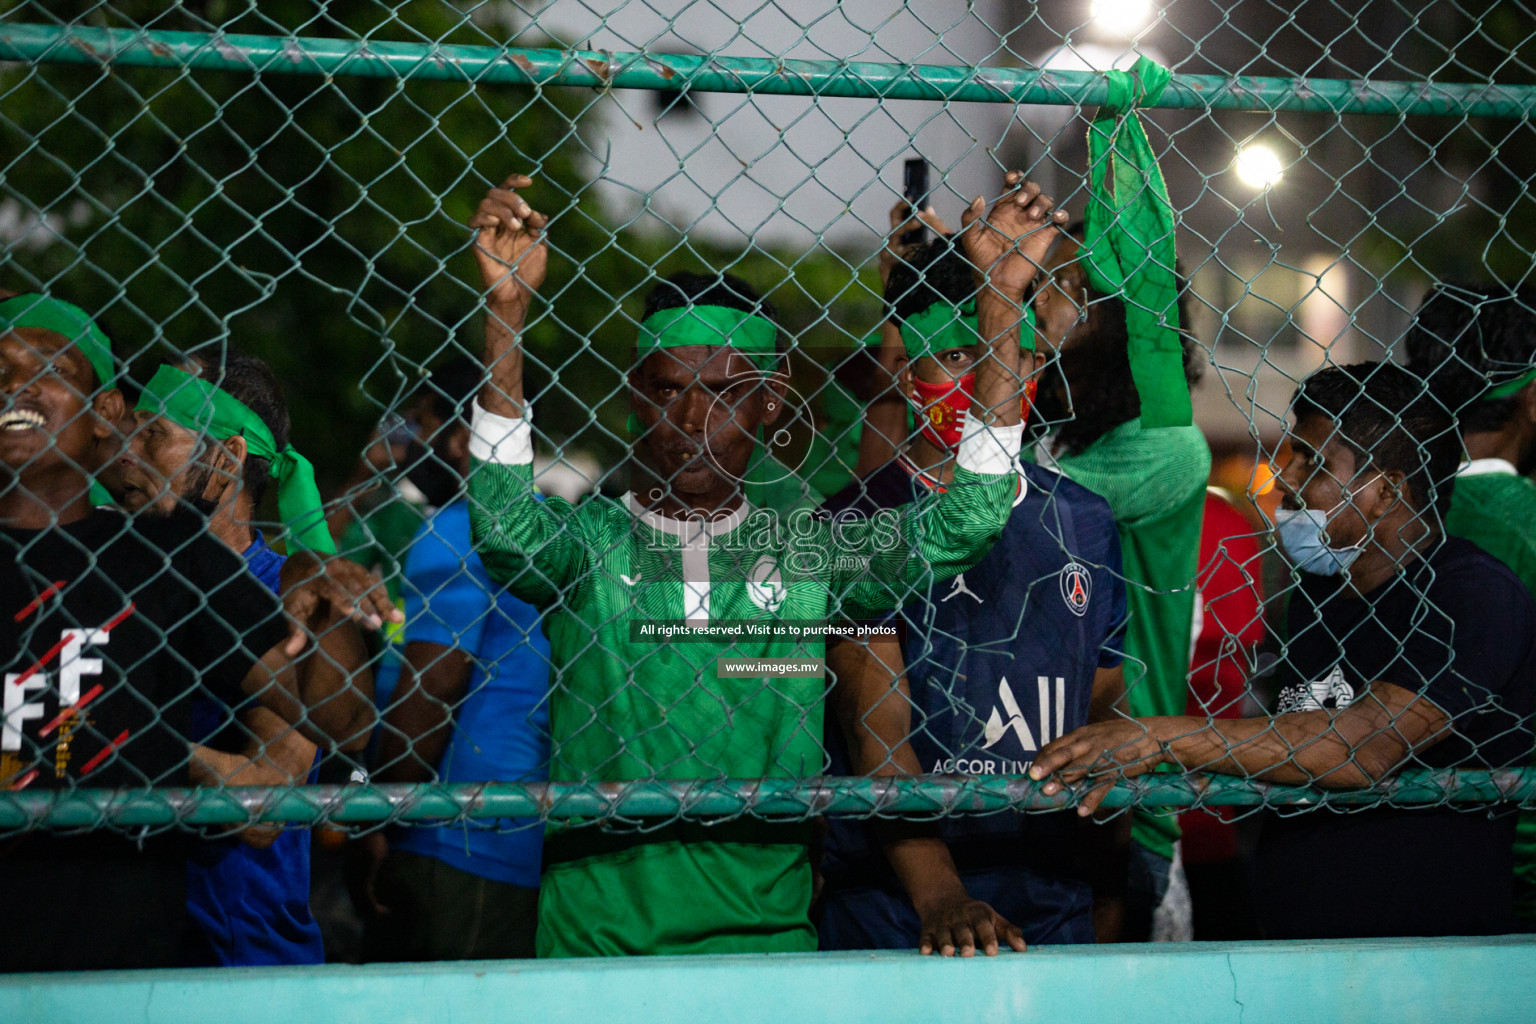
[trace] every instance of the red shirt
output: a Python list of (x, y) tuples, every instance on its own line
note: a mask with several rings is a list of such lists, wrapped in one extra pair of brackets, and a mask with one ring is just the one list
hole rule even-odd
[[(1256, 529), (1231, 502), (1211, 490), (1206, 495), (1200, 548), (1192, 664), (1186, 714), (1203, 717), (1236, 718), (1242, 715), (1249, 665), (1248, 651), (1263, 639), (1261, 549)], [(1225, 860), (1237, 855), (1236, 841), (1229, 823), (1230, 808), (1219, 817), (1202, 810), (1183, 813), (1179, 818), (1184, 831), (1182, 851), (1185, 864)]]

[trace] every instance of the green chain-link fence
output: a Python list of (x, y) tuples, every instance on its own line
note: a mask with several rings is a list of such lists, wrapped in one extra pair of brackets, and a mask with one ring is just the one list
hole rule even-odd
[[(784, 452), (793, 499), (853, 483), (871, 363), (861, 353), (886, 316), (878, 262), (905, 159), (921, 155), (932, 167), (931, 203), (952, 224), (973, 195), (998, 195), (1006, 168), (1019, 167), (1076, 216), (1088, 206), (1086, 123), (1139, 52), (1175, 70), (1143, 118), (1173, 203), (1188, 327), (1208, 368), (1194, 395), (1195, 419), (1216, 455), (1213, 479), (1275, 511), (1267, 483), (1295, 384), (1318, 366), (1397, 356), (1418, 298), (1436, 281), (1523, 281), (1531, 266), (1531, 15), (1521, 7), (1272, 5), (1032, 5), (620, 5), (211, 3), (6, 4), (0, 19), (0, 287), (62, 297), (87, 309), (113, 340), (130, 392), (146, 386), (162, 356), (251, 352), (270, 364), (288, 400), (294, 444), (314, 461), (345, 554), (379, 569), (415, 617), (431, 617), (432, 589), (405, 577), (409, 545), (390, 539), (385, 524), (435, 479), (400, 471), (398, 457), (449, 469), (421, 428), (426, 368), (479, 350), (484, 303), (466, 226), (487, 189), (519, 170), (537, 179), (522, 195), (549, 218), (550, 269), (522, 337), (538, 412), (536, 476), (590, 559), (614, 550), (571, 523), (615, 504), (629, 484), (629, 386), (647, 293), (676, 270), (735, 273), (775, 309), (799, 429)], [(559, 619), (596, 570), (550, 577), (536, 557), (513, 593), (553, 588), (540, 610), (557, 648), (548, 693), (517, 725), (555, 716), (554, 765), (566, 749), (614, 749), (545, 781), (184, 788), (170, 775), (104, 790), (37, 730), (70, 703), (46, 670), (46, 714), (23, 713), (33, 691), (6, 698), (10, 792), (0, 796), (0, 829), (536, 818), (624, 822), (685, 817), (945, 814), (1059, 808), (1076, 799), (1021, 776), (1028, 755), (1065, 730), (1047, 678), (1014, 687), (979, 705), (957, 665), (977, 642), (934, 625), (948, 600), (984, 601), (949, 582), (904, 591), (907, 638), (932, 630), (926, 679), (958, 725), (931, 777), (838, 776), (822, 752), (822, 682), (787, 693), (768, 678), (735, 695), (696, 657), (682, 689), (652, 697), (651, 649), (618, 672), (653, 707), (615, 711), (625, 692), (595, 698), (579, 636), (620, 662), (642, 647), (606, 642), (613, 620)], [(1194, 673), (1239, 678), (1198, 694), (1197, 714), (1274, 709), (1290, 650), (1280, 609), (1297, 585), (1256, 512), (1227, 535), (1238, 574), (1199, 596), (1196, 629), (1216, 627), (1215, 648), (1195, 647)], [(1529, 802), (1536, 775), (1471, 759), (1454, 768), (1419, 759), (1376, 785), (1316, 788), (1214, 774), (1145, 776), (1118, 784), (1105, 806), (1153, 808)], [(1088, 581), (1123, 580), (1133, 608), (1178, 635), (1213, 560), (1169, 584), (1075, 560), (1051, 505), (1035, 525)], [(1174, 696), (1148, 697), (1164, 665), (1133, 649), (1123, 672), (1132, 710), (1184, 713), (1190, 665), (1180, 652)], [(741, 756), (707, 752), (756, 728), (784, 746), (759, 752), (763, 773), (734, 772)], [(1105, 414), (1080, 382), (1054, 424)], [(1075, 602), (1053, 573), (1026, 583), (1034, 601)], [(397, 635), (367, 655), (381, 681), (401, 662)], [(966, 755), (1002, 740), (1022, 746), (994, 761)], [(75, 742), (114, 756), (86, 719)], [(36, 586), (1, 610), (21, 623)], [(1121, 474), (1103, 489), (1156, 490)], [(1198, 525), (1202, 462), (1189, 494)], [(125, 427), (141, 446), (149, 425)]]

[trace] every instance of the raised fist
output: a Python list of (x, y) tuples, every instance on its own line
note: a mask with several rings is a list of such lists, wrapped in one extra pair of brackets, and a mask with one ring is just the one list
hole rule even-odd
[(999, 198), (983, 218), (984, 200), (978, 195), (964, 213), (959, 241), (964, 252), (977, 271), (993, 288), (1012, 301), (1021, 302), (1025, 291), (1042, 265), (1049, 247), (1067, 218), (1066, 211), (1054, 210), (1054, 200), (1042, 193), (1039, 185), (1025, 179), (1021, 171), (1009, 171), (1005, 180), (1011, 190)]
[(548, 249), (544, 232), (548, 218), (531, 208), (516, 190), (531, 187), (533, 179), (514, 173), (500, 187), (491, 189), (480, 203), (468, 226), (478, 231), (474, 249), (489, 305), (518, 305), (526, 307), (544, 280), (547, 268)]

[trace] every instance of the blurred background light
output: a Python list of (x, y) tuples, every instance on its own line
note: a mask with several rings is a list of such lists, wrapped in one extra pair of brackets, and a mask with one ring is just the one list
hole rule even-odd
[(1283, 176), (1283, 168), (1280, 158), (1272, 148), (1266, 145), (1255, 143), (1250, 143), (1240, 147), (1233, 166), (1240, 179), (1249, 186), (1256, 189), (1267, 189), (1278, 183)]
[(1091, 7), (1091, 14), (1098, 27), (1127, 35), (1133, 34), (1150, 20), (1153, 13), (1153, 5), (1151, 0), (1093, 0)]

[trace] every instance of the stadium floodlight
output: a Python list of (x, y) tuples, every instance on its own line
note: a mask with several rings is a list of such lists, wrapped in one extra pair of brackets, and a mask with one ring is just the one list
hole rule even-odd
[(1283, 178), (1283, 169), (1281, 159), (1272, 147), (1258, 143), (1249, 143), (1239, 149), (1233, 164), (1233, 168), (1244, 183), (1253, 188), (1262, 190), (1267, 189), (1278, 183)]
[(1149, 21), (1154, 11), (1153, 4), (1148, 0), (1093, 0), (1091, 7), (1092, 16), (1097, 26), (1125, 35), (1131, 35)]

